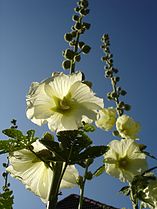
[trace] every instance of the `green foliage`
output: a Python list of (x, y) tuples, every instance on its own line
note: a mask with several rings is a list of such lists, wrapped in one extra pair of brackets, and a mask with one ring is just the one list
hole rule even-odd
[(130, 195), (130, 193), (131, 191), (129, 186), (125, 186), (124, 188), (123, 186), (119, 192), (126, 196)]
[(73, 130), (75, 131), (62, 131), (58, 133), (57, 134), (58, 139), (59, 143), (51, 140), (41, 139), (40, 142), (48, 148), (54, 154), (51, 158), (51, 160), (67, 162), (69, 164), (74, 164), (76, 163), (84, 167), (86, 166), (87, 159), (93, 159), (100, 156), (104, 154), (108, 149), (106, 146), (91, 146), (92, 142), (92, 141), (83, 131), (77, 130)]
[(100, 176), (105, 170), (105, 165), (103, 165), (97, 169), (94, 173), (94, 176)]
[(95, 127), (95, 126), (87, 123), (85, 125), (84, 123), (83, 130), (86, 132), (94, 132), (96, 128)]
[(7, 153), (8, 151), (8, 153), (19, 150), (25, 148), (29, 147), (32, 143), (36, 141), (38, 138), (33, 135), (35, 135), (35, 131), (33, 130), (28, 130), (26, 135), (22, 135), (24, 134), (19, 130), (15, 130), (17, 129), (9, 128), (11, 129), (6, 129), (2, 131), (3, 133), (4, 134), (10, 138), (7, 140), (0, 140), (0, 154)]
[(4, 188), (3, 187), (3, 191), (4, 192), (0, 193), (0, 209), (12, 209), (12, 206), (14, 202), (13, 201), (14, 198), (13, 193), (8, 187)]

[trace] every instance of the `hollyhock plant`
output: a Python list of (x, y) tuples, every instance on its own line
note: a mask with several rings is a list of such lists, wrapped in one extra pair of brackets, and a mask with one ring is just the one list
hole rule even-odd
[(108, 131), (112, 129), (115, 124), (116, 120), (116, 110), (114, 108), (110, 107), (111, 108), (104, 108), (99, 110), (98, 117), (97, 121), (95, 123), (98, 128), (101, 128), (105, 130), (106, 131)]
[(62, 73), (59, 73), (44, 81), (40, 83), (33, 83), (29, 91), (27, 98), (27, 117), (31, 120), (38, 125), (43, 125), (41, 124), (48, 123), (49, 130), (53, 131), (75, 130), (82, 126), (82, 120), (84, 116), (95, 121), (96, 120), (97, 112), (100, 108), (103, 108), (103, 99), (96, 97), (92, 90), (88, 86), (82, 82), (82, 73), (78, 72), (70, 75), (66, 75)]
[(120, 179), (123, 182), (128, 181), (126, 182), (130, 182), (133, 180), (134, 176), (140, 174), (147, 169), (146, 155), (140, 151), (139, 145), (133, 140), (131, 139), (122, 139), (121, 141), (117, 140), (115, 140), (111, 141), (108, 145), (110, 149), (104, 154), (105, 162), (105, 171), (109, 174), (115, 177)]
[[(51, 184), (51, 183), (53, 176), (53, 167), (51, 162), (50, 164), (52, 167), (50, 167), (44, 162), (35, 154), (37, 154), (43, 150), (46, 150), (45, 146), (44, 146), (38, 141), (37, 141), (32, 144), (33, 148), (33, 152), (29, 150), (25, 149), (20, 150), (13, 153), (11, 154), (9, 158), (10, 164), (7, 170), (11, 175), (13, 177), (21, 181), (26, 187), (26, 188), (34, 193), (42, 199), (42, 201), (46, 203), (48, 200)], [(76, 182), (79, 174), (78, 173), (77, 169), (72, 165), (71, 165), (67, 167), (62, 180), (61, 182), (60, 189), (65, 188), (71, 188), (77, 186)]]
[(140, 130), (140, 126), (138, 122), (135, 122), (132, 118), (127, 115), (123, 115), (119, 117), (118, 118), (116, 122), (116, 127), (119, 133), (122, 138), (129, 138), (134, 139), (138, 138), (137, 135), (138, 134)]

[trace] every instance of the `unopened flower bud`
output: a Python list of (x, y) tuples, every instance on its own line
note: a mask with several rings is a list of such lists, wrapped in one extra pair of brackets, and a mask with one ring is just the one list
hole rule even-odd
[(64, 57), (70, 60), (72, 60), (73, 59), (75, 54), (74, 53), (72, 50), (68, 49), (66, 51), (65, 49), (64, 56)]
[(76, 62), (80, 62), (81, 58), (81, 56), (80, 55), (76, 55), (75, 57), (74, 55), (74, 61)]
[(66, 33), (64, 36), (65, 41), (70, 42), (72, 39), (73, 38), (71, 33)]
[(87, 180), (91, 180), (93, 178), (93, 174), (91, 172), (87, 172), (86, 174), (86, 178)]
[(84, 28), (88, 30), (90, 29), (91, 24), (84, 22), (83, 25)]
[(77, 15), (73, 15), (72, 18), (73, 21), (78, 21), (79, 20), (79, 16)]
[(71, 61), (70, 60), (66, 60), (62, 62), (62, 66), (65, 70), (70, 69), (71, 63)]
[(91, 47), (87, 45), (85, 45), (82, 47), (82, 51), (84, 54), (88, 54), (91, 49)]

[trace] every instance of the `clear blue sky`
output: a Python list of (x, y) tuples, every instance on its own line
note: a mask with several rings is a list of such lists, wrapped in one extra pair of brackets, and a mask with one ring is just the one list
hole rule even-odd
[[(119, 68), (121, 80), (121, 86), (129, 92), (125, 100), (132, 105), (131, 116), (141, 123), (142, 129), (140, 135), (140, 142), (144, 143), (148, 146), (147, 150), (157, 156), (157, 143), (156, 135), (157, 125), (156, 121), (157, 113), (157, 55), (156, 51), (157, 47), (157, 2), (153, 0), (90, 0), (90, 14), (85, 21), (92, 23), (91, 29), (81, 38), (91, 45), (92, 49), (90, 55), (82, 57), (82, 62), (77, 68), (85, 72), (87, 79), (94, 83), (94, 89), (100, 97), (105, 97), (105, 106), (114, 105), (106, 100), (105, 95), (110, 89), (109, 81), (103, 78), (103, 63), (99, 60), (103, 54), (100, 48), (100, 39), (103, 33), (109, 33), (111, 39), (112, 51), (114, 55), (115, 66)], [(24, 131), (31, 129), (36, 129), (39, 137), (47, 130), (47, 126), (39, 128), (26, 118), (25, 113), (25, 96), (32, 81), (40, 81), (50, 76), (53, 71), (61, 71), (62, 51), (68, 47), (63, 38), (64, 33), (68, 32), (73, 23), (71, 18), (76, 1), (72, 0), (15, 0), (0, 0), (0, 87), (1, 91), (0, 112), (1, 119), (0, 126), (0, 131), (9, 127), (11, 118), (16, 118), (20, 129)], [(105, 174), (104, 174), (102, 176), (95, 179), (86, 186), (85, 196), (117, 207), (131, 207), (128, 199), (117, 193), (123, 185), (120, 181)], [(14, 209), (43, 209), (44, 207), (39, 198), (24, 189), (23, 185), (17, 181), (11, 179), (11, 186), (15, 192), (15, 202)], [(106, 144), (113, 138), (110, 133), (106, 133), (102, 131), (98, 131), (92, 135), (95, 144)], [(75, 190), (63, 190), (63, 195), (61, 199), (72, 192), (79, 193), (77, 189)], [(0, 176), (0, 184), (2, 184), (2, 179)], [(5, 138), (1, 133), (0, 138)]]

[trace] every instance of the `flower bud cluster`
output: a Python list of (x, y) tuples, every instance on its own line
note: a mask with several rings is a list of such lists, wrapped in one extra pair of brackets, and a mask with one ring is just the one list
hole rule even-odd
[(102, 48), (105, 54), (106, 55), (102, 57), (102, 61), (106, 63), (105, 70), (105, 77), (110, 79), (112, 84), (112, 91), (107, 94), (107, 98), (110, 100), (116, 101), (115, 102), (117, 107), (117, 111), (119, 115), (121, 115), (125, 112), (123, 111), (129, 111), (131, 108), (132, 107), (128, 104), (126, 104), (122, 101), (120, 101), (120, 96), (124, 96), (128, 93), (126, 91), (119, 86), (117, 85), (120, 80), (120, 78), (118, 75), (117, 77), (118, 69), (113, 66), (113, 55), (111, 54), (109, 46), (110, 46), (110, 43), (108, 34), (104, 34), (106, 35), (103, 35), (102, 40), (103, 43)]
[(63, 51), (63, 56), (65, 60), (62, 63), (62, 67), (66, 70), (70, 70), (72, 74), (75, 70), (75, 64), (76, 62), (80, 62), (81, 58), (81, 53), (86, 54), (88, 54), (91, 48), (90, 46), (79, 40), (80, 39), (80, 35), (90, 28), (90, 24), (86, 22), (83, 21), (83, 19), (89, 12), (88, 5), (88, 1), (86, 0), (81, 0), (77, 3), (77, 7), (73, 10), (77, 13), (71, 17), (74, 22), (74, 24), (71, 28), (71, 30), (70, 32), (65, 34), (64, 36), (65, 42), (66, 40), (69, 44), (69, 48)]

